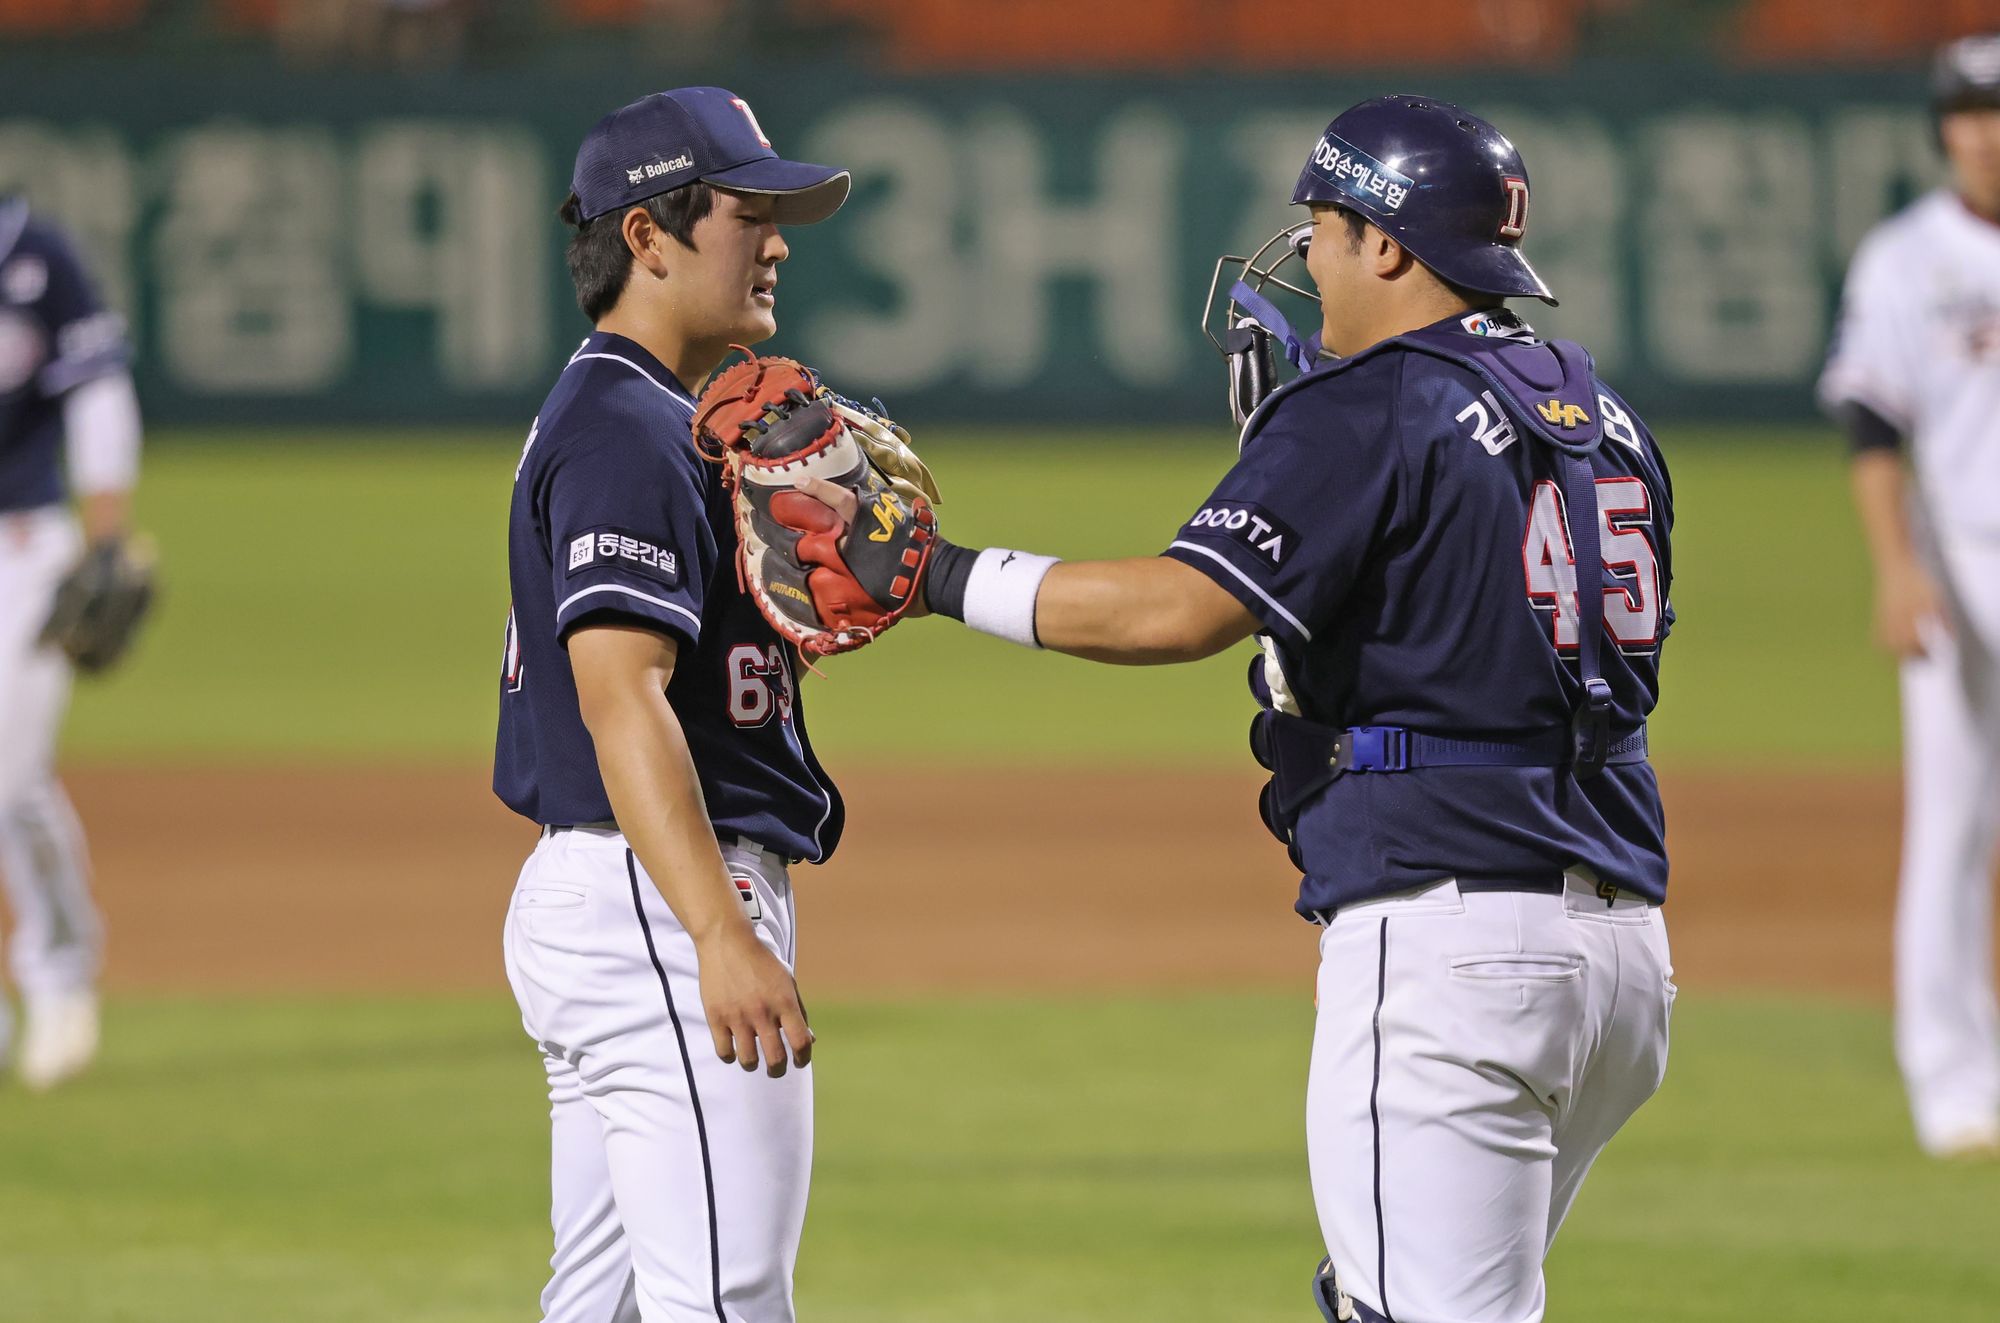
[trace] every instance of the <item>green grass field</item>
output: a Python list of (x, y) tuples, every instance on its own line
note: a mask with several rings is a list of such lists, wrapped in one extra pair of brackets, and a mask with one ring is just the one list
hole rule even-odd
[[(394, 1320), (431, 1323), (531, 1317), (547, 1249), (540, 1072), (507, 1004), (490, 1000), (189, 1002), (132, 997), (114, 1004), (102, 1069), (47, 1100), (0, 1089), (0, 1318), (31, 1323)], [(798, 1290), (806, 1323), (1247, 1323), (1314, 1318), (1303, 1285), (1319, 1252), (1303, 1161), (1302, 1090), (1312, 1010), (1303, 1000), (1210, 995), (1102, 1000), (972, 1000), (820, 1005), (820, 1158)], [(96, 762), (298, 764), (481, 760), (489, 746), (504, 606), (504, 516), (517, 436), (383, 437), (166, 438), (151, 454), (142, 511), (163, 545), (169, 595), (135, 666), (78, 694), (67, 756)], [(1554, 1319), (1642, 1323), (1900, 1318), (1987, 1320), (2000, 1293), (2000, 1169), (1938, 1167), (1915, 1156), (1878, 1009), (1743, 999), (1694, 988), (1683, 998), (1669, 1083), (1595, 1171), (1551, 1265)], [(1866, 646), (1865, 578), (1835, 445), (1822, 435), (1668, 434), (1679, 494), (1677, 609), (1655, 746), (1666, 760), (1717, 765), (1879, 764), (1895, 753), (1889, 669)], [(835, 771), (879, 758), (879, 712), (906, 712), (941, 758), (970, 763), (1227, 764), (1242, 759), (1241, 658), (1139, 673), (1029, 655), (938, 623), (915, 623), (811, 685), (814, 735)], [(953, 435), (932, 445), (950, 536), (1085, 556), (1157, 551), (1230, 459), (1221, 433), (1145, 450), (1132, 438)]]
[[(114, 1008), (110, 1052), (98, 1072), (57, 1097), (0, 1096), (0, 1316), (29, 1323), (209, 1323), (227, 1321), (455, 1323), (530, 1317), (546, 1254), (539, 1068), (505, 1004), (441, 1000), (417, 1003), (129, 1003)], [(1315, 1318), (1302, 1288), (1318, 1252), (1303, 1159), (1299, 1112), (1311, 1008), (1302, 1000), (1217, 997), (1094, 1002), (970, 1001), (824, 1008), (815, 1192), (799, 1274), (800, 1317), (820, 1323), (1282, 1323)], [(1926, 1164), (1903, 1141), (1900, 1100), (1879, 1013), (1768, 1001), (1724, 1003), (1684, 1000), (1670, 1081), (1595, 1170), (1551, 1261), (1552, 1318), (1630, 1323), (1811, 1323), (1846, 1318), (1989, 1321), (2000, 1292), (2000, 1171)]]
[[(506, 504), (519, 438), (481, 433), (438, 442), (313, 434), (262, 439), (169, 438), (150, 457), (142, 514), (161, 542), (169, 595), (138, 661), (106, 684), (83, 686), (69, 731), (73, 756), (126, 761), (473, 759), (489, 751), (504, 617)], [(1895, 744), (1889, 668), (1868, 649), (1864, 562), (1845, 502), (1841, 453), (1830, 437), (1742, 433), (1669, 434), (1679, 505), (1674, 596), (1681, 622), (1666, 652), (1667, 691), (1654, 741), (1663, 758), (1726, 761), (1879, 760)], [(919, 714), (938, 756), (964, 761), (1212, 762), (1240, 758), (1249, 705), (1235, 653), (1194, 666), (1137, 670), (1031, 655), (943, 622), (912, 622), (866, 654), (829, 663), (808, 692), (815, 739), (834, 767), (870, 758), (884, 705)], [(1069, 556), (1149, 554), (1161, 549), (1232, 459), (1228, 435), (1172, 434), (1146, 450), (1133, 438), (961, 433), (930, 447), (947, 496), (942, 527), (954, 540), (1023, 546)]]

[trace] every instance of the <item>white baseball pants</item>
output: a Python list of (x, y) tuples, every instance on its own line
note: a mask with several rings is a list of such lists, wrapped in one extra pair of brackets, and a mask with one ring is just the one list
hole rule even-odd
[(1966, 1131), (1989, 1130), (2000, 1120), (2000, 1015), (1996, 1015), (1992, 941), (1993, 872), (1996, 837), (2000, 837), (2000, 591), (2000, 540), (1944, 537), (1930, 553), (1950, 605), (1951, 629), (1926, 635), (1927, 657), (1907, 660), (1901, 666), (1905, 798), (1904, 831), (1896, 927), (1896, 1042), (1919, 1140), (1926, 1149), (1941, 1148)]
[[(791, 1323), (793, 1273), (807, 1202), (813, 1140), (812, 1071), (794, 1067), (777, 1080), (719, 1060), (704, 1017), (694, 947), (619, 832), (578, 828), (545, 833), (520, 874), (504, 929), (506, 968), (528, 1032), (542, 1050), (551, 1106), (552, 1272), (540, 1302), (545, 1323)], [(790, 966), (795, 958), (795, 910), (784, 861), (755, 847), (726, 843), (722, 852), (763, 942)]]
[(1544, 1317), (1543, 1262), (1591, 1164), (1620, 1127), (1657, 1089), (1664, 1075), (1673, 987), (1666, 931), (1658, 909), (1633, 898), (1606, 901), (1589, 878), (1572, 874), (1565, 893), (1477, 892), (1463, 894), (1452, 880), (1345, 907), (1322, 932), (1317, 1021), (1307, 1098), (1307, 1134), (1313, 1188), (1328, 1255), (1360, 1318), (1408, 1323), (1536, 1323)]
[(101, 926), (90, 895), (88, 862), (79, 822), (54, 772), (56, 743), (71, 681), (69, 662), (58, 650), (39, 644), (57, 584), (81, 552), (80, 532), (65, 507), (53, 507), (0, 515), (0, 869), (15, 926), (8, 948), (12, 979), (29, 999), (88, 990), (96, 979), (101, 957)]

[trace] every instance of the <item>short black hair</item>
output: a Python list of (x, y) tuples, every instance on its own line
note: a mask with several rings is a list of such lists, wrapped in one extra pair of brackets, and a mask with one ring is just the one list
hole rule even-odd
[[(1472, 309), (1487, 309), (1504, 306), (1506, 296), (1478, 291), (1453, 283), (1412, 253), (1412, 257), (1422, 265), (1460, 302)], [(1358, 251), (1363, 239), (1368, 219), (1357, 211), (1336, 204), (1335, 209), (1340, 213), (1348, 231), (1350, 252)]]
[[(572, 192), (559, 210), (559, 218), (574, 229), (565, 258), (580, 310), (595, 324), (617, 304), (629, 277), (633, 255), (622, 234), (622, 221), (629, 208), (621, 206), (587, 221), (581, 219), (579, 198)], [(695, 226), (714, 211), (715, 191), (706, 183), (699, 180), (633, 204), (644, 208), (658, 228), (693, 250)]]

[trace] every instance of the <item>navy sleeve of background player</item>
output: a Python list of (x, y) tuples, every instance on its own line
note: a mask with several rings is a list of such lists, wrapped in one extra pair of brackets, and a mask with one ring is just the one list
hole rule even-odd
[(1398, 502), (1400, 455), (1393, 439), (1362, 421), (1368, 412), (1326, 408), (1327, 387), (1314, 385), (1277, 400), (1246, 445), (1238, 461), (1163, 553), (1201, 571), (1236, 597), (1278, 638), (1301, 647), (1328, 626), (1362, 571), (1365, 558), (1386, 540)]
[(625, 620), (664, 632), (692, 644), (699, 642), (705, 587), (719, 552), (705, 513), (703, 475), (692, 444), (666, 445), (665, 453), (630, 436), (594, 430), (566, 437), (549, 447), (543, 507), (552, 562), (558, 636), (563, 639), (586, 621)]
[(33, 223), (18, 247), (42, 264), (45, 284), (33, 306), (47, 333), (52, 354), (38, 376), (42, 395), (53, 399), (86, 382), (126, 369), (129, 359), (123, 319), (107, 309), (72, 245), (56, 229)]

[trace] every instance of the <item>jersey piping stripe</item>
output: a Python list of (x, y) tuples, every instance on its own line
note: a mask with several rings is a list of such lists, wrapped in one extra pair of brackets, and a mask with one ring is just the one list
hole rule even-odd
[(790, 739), (806, 767), (807, 773), (826, 802), (826, 806), (813, 831), (813, 840), (815, 851), (814, 863), (825, 862), (826, 852), (821, 835), (833, 812), (835, 796), (814, 771), (811, 760), (806, 755), (804, 742), (795, 723), (802, 721), (800, 690), (791, 666), (789, 651), (780, 654), (786, 667), (788, 681), (792, 686), (795, 705), (793, 722), (785, 723)]
[(1182, 540), (1176, 540), (1170, 544), (1170, 549), (1177, 549), (1195, 553), (1208, 558), (1220, 565), (1291, 625), (1305, 641), (1311, 642), (1312, 635), (1299, 619), (1222, 555), (1210, 548)]
[(661, 391), (668, 394), (691, 410), (697, 407), (694, 400), (657, 380), (641, 366), (631, 360), (618, 355), (599, 352), (586, 353), (578, 352), (569, 361), (567, 366), (584, 359), (604, 359), (624, 364), (639, 374)]
[(28, 220), (28, 208), (25, 201), (17, 201), (13, 206), (0, 211), (0, 261), (10, 256), (25, 231)]
[(1386, 991), (1386, 956), (1388, 941), (1388, 919), (1380, 920), (1378, 944), (1378, 994), (1373, 1016), (1373, 1066), (1370, 1101), (1373, 1159), (1373, 1197), (1377, 1227), (1378, 1253), (1377, 1287), (1384, 1319), (1393, 1323), (1393, 1315), (1390, 1311), (1386, 1275), (1386, 1227), (1383, 1214), (1382, 1189), (1382, 1151), (1379, 1097), (1382, 1072), (1382, 1009)]
[(58, 360), (43, 367), (41, 374), (41, 386), (48, 395), (61, 395), (92, 380), (112, 375), (124, 369), (126, 364), (123, 348), (77, 359)]
[(632, 898), (649, 957), (664, 995), (669, 1020), (674, 1032), (694, 1114), (703, 1170), (710, 1249), (712, 1303), (718, 1323), (726, 1323), (720, 1285), (718, 1213), (712, 1163), (704, 1116), (686, 1037), (679, 1018), (668, 976), (658, 955), (651, 929), (646, 919), (633, 852), (628, 848), (625, 853)]
[(621, 593), (667, 609), (687, 618), (694, 625), (695, 637), (699, 638), (701, 619), (696, 613), (679, 604), (619, 585), (606, 584), (585, 588), (567, 598), (557, 607), (556, 614), (559, 625), (564, 612), (578, 600), (593, 594), (610, 592)]

